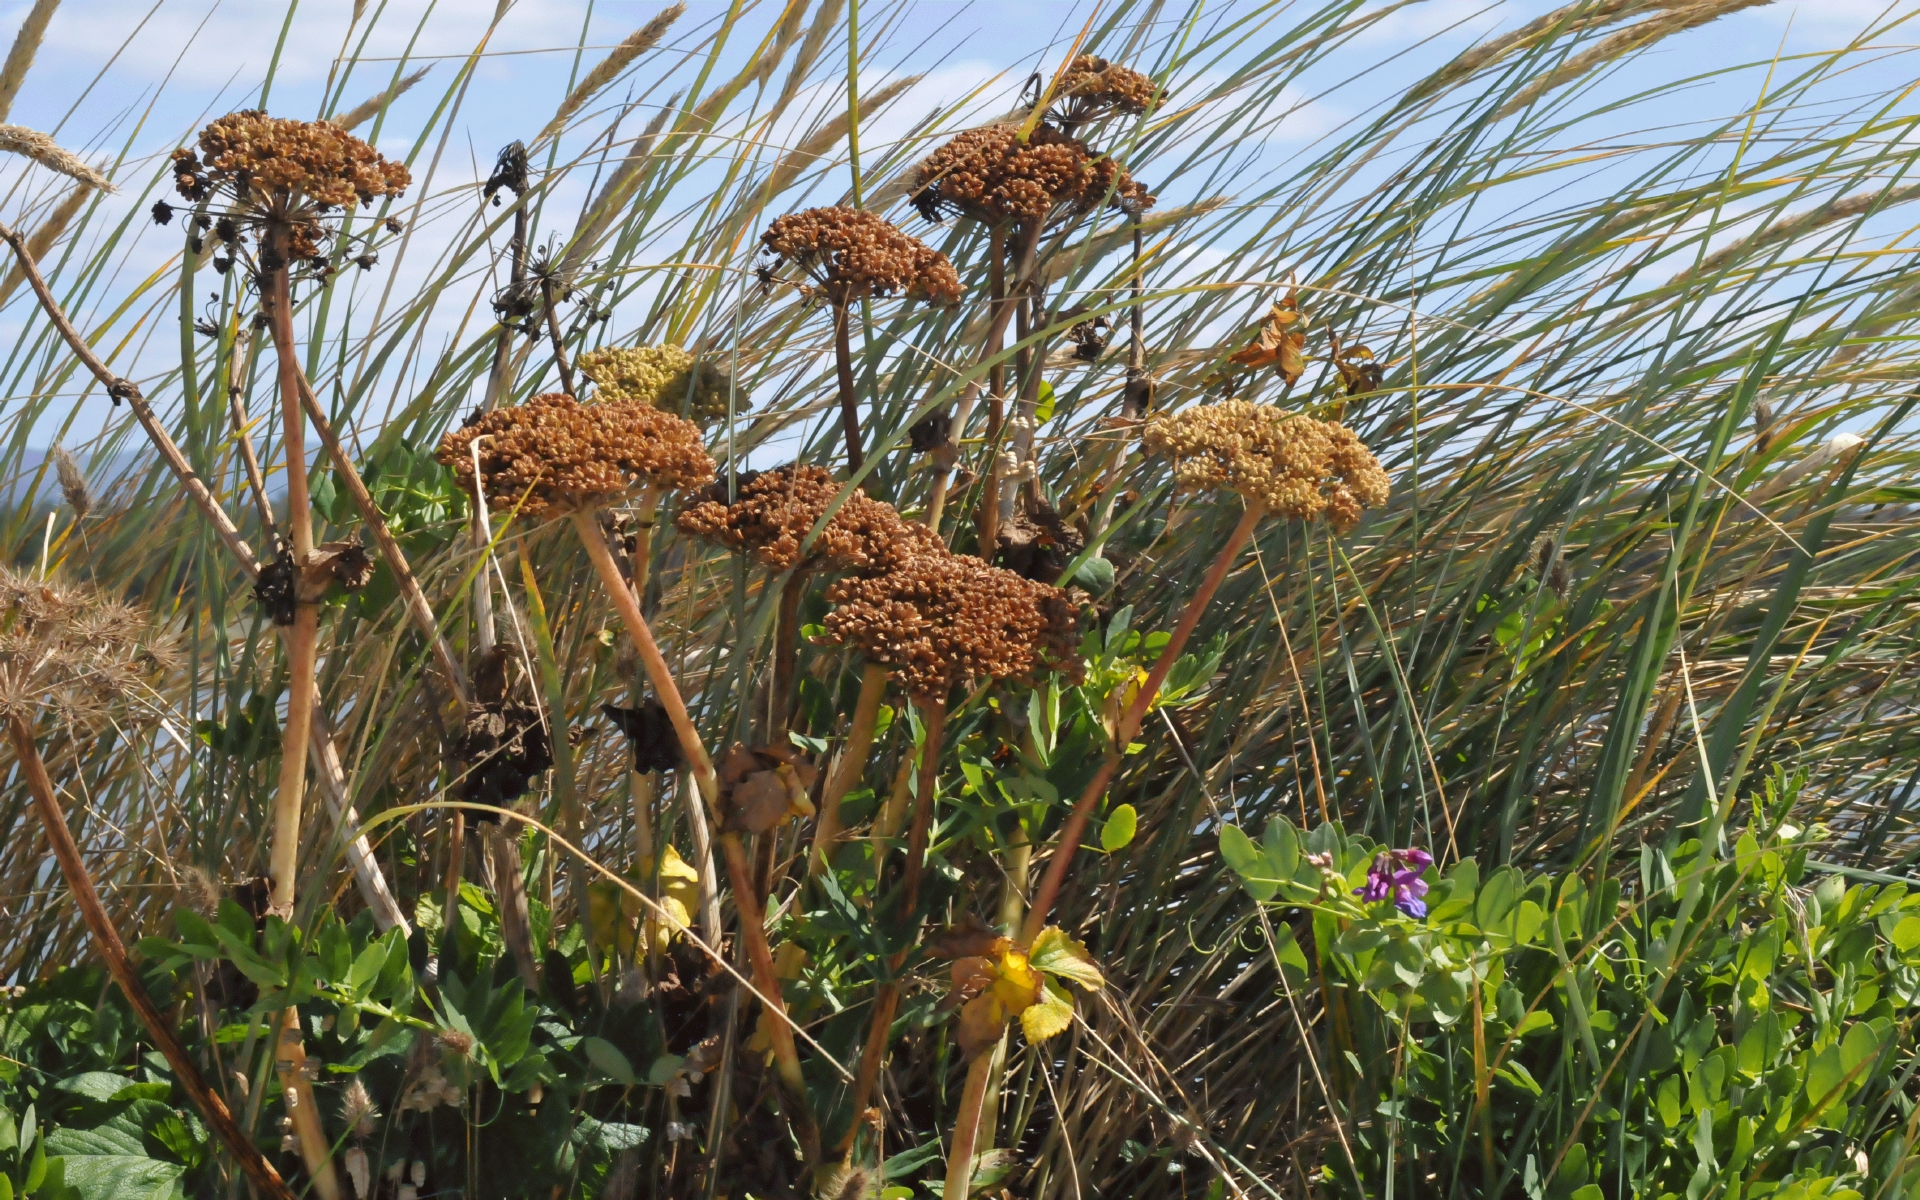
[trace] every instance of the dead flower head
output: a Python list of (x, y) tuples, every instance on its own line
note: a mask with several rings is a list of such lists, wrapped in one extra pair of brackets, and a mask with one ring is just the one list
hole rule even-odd
[(1344, 530), (1356, 524), (1365, 508), (1385, 503), (1389, 490), (1389, 478), (1369, 449), (1346, 426), (1246, 401), (1228, 401), (1155, 416), (1141, 435), (1146, 452), (1173, 460), (1176, 484), (1184, 491), (1234, 491), (1278, 515), (1306, 521), (1324, 513), (1335, 527)]
[(683, 412), (697, 424), (709, 425), (725, 418), (729, 411), (731, 380), (719, 363), (673, 344), (627, 348), (603, 347), (582, 354), (575, 365), (597, 386), (595, 401), (647, 404), (674, 415)]
[(872, 212), (845, 206), (807, 209), (777, 218), (762, 236), (762, 248), (780, 264), (789, 262), (799, 267), (812, 282), (801, 287), (803, 295), (819, 294), (835, 304), (895, 294), (939, 304), (954, 304), (962, 293), (957, 272), (946, 257)]
[(386, 159), (366, 143), (332, 122), (273, 118), (259, 110), (241, 110), (216, 119), (199, 134), (197, 148), (176, 149), (172, 157), (177, 192), (190, 202), (215, 205), (216, 233), (232, 247), (242, 243), (248, 231), (265, 236), (259, 266), (264, 270), (277, 270), (292, 261), (325, 262), (328, 231), (319, 219), (327, 213), (401, 194), (412, 180), (406, 166)]
[(1092, 54), (1082, 54), (1073, 59), (1056, 82), (1054, 89), (1054, 107), (1049, 113), (1049, 119), (1067, 129), (1116, 116), (1140, 116), (1155, 109), (1164, 97), (1158, 84), (1150, 76)]
[(526, 496), (523, 512), (530, 516), (558, 516), (577, 510), (604, 507), (639, 487), (694, 491), (713, 480), (715, 468), (695, 424), (647, 405), (624, 403), (583, 405), (569, 395), (538, 395), (524, 405), (497, 409), (444, 437), (436, 456), (470, 492), (474, 486), (472, 443), (481, 439), (479, 457), (485, 496), (495, 510), (512, 510)]
[(1111, 158), (1097, 154), (1071, 135), (1041, 123), (1023, 141), (1017, 126), (997, 125), (965, 131), (934, 152), (917, 167), (911, 202), (930, 221), (951, 215), (966, 216), (989, 224), (1046, 225), (1061, 217), (1083, 215), (1104, 205), (1136, 213), (1151, 207), (1155, 198)]
[(969, 556), (938, 552), (914, 556), (883, 575), (844, 578), (828, 588), (827, 599), (833, 606), (824, 623), (833, 641), (858, 648), (868, 660), (889, 666), (905, 690), (921, 700), (943, 701), (951, 689), (978, 678), (1031, 679), (1055, 669), (1075, 677), (1082, 666), (1077, 656), (1077, 616), (1065, 593)]
[(722, 484), (712, 485), (701, 502), (682, 512), (675, 523), (681, 531), (751, 555), (759, 565), (776, 572), (823, 565), (834, 570), (870, 574), (890, 569), (908, 557), (929, 551), (939, 540), (923, 525), (902, 519), (890, 505), (873, 499), (856, 487), (803, 556), (805, 541), (841, 492), (842, 485), (823, 467), (794, 464), (768, 471), (743, 474), (737, 481), (735, 500), (729, 504)]
[(50, 710), (67, 721), (95, 721), (139, 691), (147, 679), (164, 671), (174, 661), (171, 641), (151, 629), (141, 611), (117, 602), (90, 586), (39, 579), (30, 574), (0, 568), (0, 716), (32, 723), (40, 712)]

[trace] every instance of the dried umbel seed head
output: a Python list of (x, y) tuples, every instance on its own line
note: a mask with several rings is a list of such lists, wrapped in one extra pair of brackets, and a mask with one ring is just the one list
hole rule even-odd
[(1062, 216), (1085, 214), (1103, 205), (1141, 213), (1154, 204), (1154, 197), (1112, 159), (1094, 153), (1080, 140), (1042, 123), (1023, 141), (1017, 126), (999, 125), (964, 131), (924, 160), (916, 170), (912, 202), (930, 221), (946, 215), (966, 216), (990, 224), (1044, 225)]
[[(598, 386), (594, 401), (647, 404), (673, 414), (683, 413), (698, 424), (709, 425), (728, 416), (731, 390), (729, 375), (719, 363), (672, 344), (628, 348), (603, 347), (580, 355), (575, 366)], [(736, 413), (746, 410), (746, 398), (742, 395), (731, 396)]]
[(96, 720), (149, 685), (150, 678), (168, 668), (175, 661), (170, 640), (150, 629), (141, 612), (111, 599), (91, 586), (42, 580), (28, 574), (0, 568), (0, 717), (31, 722), (43, 711), (51, 711), (66, 720), (85, 722)]
[(953, 688), (977, 678), (1032, 679), (1052, 669), (1078, 676), (1076, 616), (1064, 593), (968, 556), (928, 552), (881, 575), (840, 579), (826, 593), (833, 608), (824, 619), (832, 640), (858, 649), (868, 660), (889, 666), (904, 689), (920, 700), (943, 701)]
[(1161, 89), (1151, 78), (1140, 72), (1091, 54), (1076, 56), (1053, 87), (1055, 102), (1059, 107), (1053, 115), (1059, 123), (1069, 126), (1085, 123), (1114, 115), (1142, 115), (1157, 107), (1161, 99)]
[[(542, 713), (533, 705), (508, 700), (474, 705), (455, 747), (460, 762), (453, 765), (456, 797), (464, 801), (506, 808), (536, 784), (538, 778), (554, 765), (550, 732)], [(497, 814), (474, 810), (471, 818), (480, 823), (497, 821)]]
[(1185, 491), (1233, 491), (1281, 516), (1307, 520), (1325, 514), (1336, 528), (1348, 529), (1358, 522), (1364, 508), (1385, 503), (1390, 480), (1370, 450), (1346, 426), (1244, 401), (1228, 401), (1153, 417), (1142, 435), (1142, 445), (1149, 453), (1173, 460), (1176, 483)]
[[(279, 270), (298, 260), (327, 267), (326, 245), (332, 233), (319, 219), (325, 213), (401, 194), (411, 181), (406, 167), (383, 157), (369, 145), (332, 122), (273, 118), (258, 110), (243, 110), (216, 119), (199, 134), (198, 149), (180, 148), (171, 155), (177, 192), (197, 204), (218, 200), (226, 209), (217, 213), (219, 235), (230, 247), (244, 242), (246, 229), (260, 236), (259, 268), (265, 271)], [(234, 257), (223, 260), (230, 269)]]
[(795, 464), (768, 471), (745, 474), (737, 480), (735, 501), (727, 504), (724, 486), (717, 482), (702, 501), (681, 513), (676, 523), (681, 531), (751, 555), (761, 565), (775, 572), (824, 566), (834, 570), (871, 574), (886, 570), (939, 544), (926, 526), (903, 520), (891, 506), (873, 499), (857, 487), (840, 506), (803, 556), (802, 546), (843, 488), (825, 468)]
[(198, 153), (185, 147), (172, 154), (178, 192), (195, 203), (224, 190), (242, 210), (286, 205), (301, 200), (334, 209), (370, 204), (378, 197), (398, 195), (412, 182), (407, 168), (380, 155), (370, 145), (330, 122), (273, 118), (258, 110), (241, 110), (214, 120), (198, 137)]
[(512, 510), (525, 497), (523, 512), (533, 517), (606, 506), (639, 486), (681, 491), (702, 488), (714, 478), (714, 463), (702, 445), (700, 430), (692, 423), (647, 405), (622, 403), (584, 405), (564, 394), (545, 394), (520, 406), (497, 409), (444, 437), (436, 456), (470, 492), (474, 486), (472, 446), (479, 439), (481, 480), (487, 500), (495, 510)]
[(790, 262), (801, 268), (813, 282), (802, 287), (803, 295), (822, 294), (835, 303), (896, 294), (940, 304), (954, 304), (961, 296), (958, 274), (946, 257), (875, 214), (848, 206), (808, 209), (778, 218), (761, 237), (764, 250), (778, 262)]

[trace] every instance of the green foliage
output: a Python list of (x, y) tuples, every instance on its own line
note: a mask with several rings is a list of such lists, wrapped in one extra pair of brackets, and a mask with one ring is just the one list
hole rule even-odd
[(1247, 891), (1288, 935), (1279, 955), (1293, 987), (1325, 992), (1317, 1049), (1345, 1108), (1375, 1117), (1356, 1125), (1355, 1171), (1337, 1182), (1349, 1194), (1376, 1196), (1388, 1182), (1437, 1178), (1475, 1194), (1505, 1194), (1510, 1187), (1567, 1200), (1620, 1193), (1647, 1197), (1920, 1195), (1920, 1159), (1908, 1128), (1910, 1078), (1920, 1058), (1920, 892), (1810, 874), (1806, 859), (1825, 831), (1766, 826), (1758, 810), (1755, 825), (1720, 854), (1693, 840), (1644, 850), (1638, 876), (1528, 875), (1506, 866), (1481, 877), (1474, 859), (1459, 860), (1432, 883), (1424, 918), (1355, 896), (1381, 847), (1329, 824), (1304, 837), (1279, 818), (1257, 844), (1232, 825), (1220, 830), (1221, 850)]

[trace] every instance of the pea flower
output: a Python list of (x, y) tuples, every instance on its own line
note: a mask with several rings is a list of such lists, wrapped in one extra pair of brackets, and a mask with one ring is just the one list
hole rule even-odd
[(1365, 884), (1353, 892), (1367, 903), (1391, 899), (1395, 907), (1409, 917), (1424, 918), (1428, 910), (1424, 898), (1429, 886), (1421, 877), (1434, 860), (1428, 852), (1415, 848), (1384, 851), (1377, 855), (1369, 871)]

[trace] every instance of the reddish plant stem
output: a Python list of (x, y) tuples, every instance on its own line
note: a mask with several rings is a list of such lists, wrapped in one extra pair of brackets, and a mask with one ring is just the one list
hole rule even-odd
[(106, 966), (155, 1044), (167, 1060), (184, 1091), (260, 1194), (279, 1200), (293, 1200), (293, 1193), (233, 1118), (223, 1101), (212, 1091), (173, 1030), (153, 1004), (128, 959), (126, 948), (105, 910), (69, 830), (55, 792), (26, 721), (16, 716), (7, 722), (9, 739), (60, 869)]
[[(1007, 300), (1003, 298), (996, 309), (990, 309), (989, 327), (976, 366), (996, 356), (1015, 306)], [(963, 437), (980, 390), (980, 382), (976, 379), (966, 386), (952, 422), (949, 435), (957, 451), (958, 443)], [(949, 469), (937, 473), (929, 504), (927, 524), (938, 532), (951, 478)], [(1013, 286), (1018, 287), (1031, 272), (1038, 245), (1037, 231), (1033, 237), (1022, 237), (1015, 269)]]
[(1093, 808), (1105, 794), (1145, 714), (1204, 611), (1265, 512), (1264, 506), (1250, 501), (1199, 586), (1186, 605), (1177, 624), (1142, 686), (1117, 724), (1113, 745), (1077, 802), (1065, 825), (1033, 901), (1019, 940), (1029, 946), (1044, 927), (1083, 836)]
[(839, 399), (850, 474), (858, 472), (863, 465), (862, 436), (851, 358), (850, 307), (844, 298), (836, 298), (832, 303), (833, 331)]
[(808, 870), (809, 879), (823, 870), (842, 829), (841, 804), (844, 797), (863, 776), (871, 749), (878, 713), (885, 693), (888, 675), (885, 665), (868, 662), (863, 669), (861, 686), (845, 744), (829, 775), (820, 805)]
[(945, 1194), (965, 1196), (971, 1187), (972, 1169), (985, 1102), (990, 1086), (996, 1082), (1000, 1072), (995, 1069), (997, 1057), (990, 1048), (981, 1051), (970, 1062), (949, 1151)]
[(799, 635), (799, 608), (804, 596), (807, 574), (804, 570), (796, 570), (789, 573), (781, 589), (777, 611), (773, 680), (770, 701), (770, 743), (786, 746), (794, 693)]

